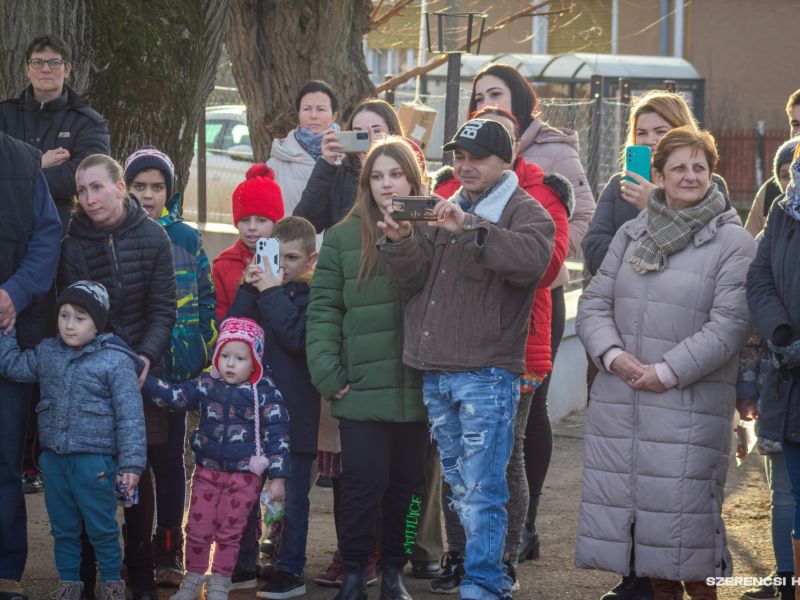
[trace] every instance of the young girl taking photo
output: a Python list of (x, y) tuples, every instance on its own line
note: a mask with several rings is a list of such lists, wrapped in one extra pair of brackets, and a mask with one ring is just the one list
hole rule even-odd
[(379, 233), (376, 223), (385, 218), (393, 197), (424, 194), (421, 171), (413, 149), (401, 138), (389, 137), (374, 145), (363, 162), (355, 205), (341, 222), (326, 231), (315, 273), (307, 315), (307, 357), (313, 384), (331, 404), (331, 414), (339, 420), (342, 454), (340, 522), (340, 544), (344, 569), (342, 587), (336, 599), (367, 600), (365, 578), (369, 556), (376, 544), (378, 515), (382, 515), (381, 554), (384, 562), (380, 597), (386, 600), (408, 599), (401, 572), (415, 542), (416, 530), (405, 526), (419, 515), (423, 501), (425, 452), (428, 447), (426, 417), (421, 395), (421, 374), (402, 363), (403, 337), (403, 306), (400, 293), (390, 284), (379, 263), (376, 244)]

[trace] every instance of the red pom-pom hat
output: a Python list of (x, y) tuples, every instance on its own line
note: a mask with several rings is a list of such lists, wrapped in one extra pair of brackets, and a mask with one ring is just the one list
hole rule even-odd
[(232, 207), (233, 219), (235, 226), (242, 219), (255, 215), (267, 218), (274, 222), (279, 221), (284, 215), (284, 205), (281, 190), (275, 180), (275, 173), (264, 163), (259, 163), (251, 166), (246, 173), (246, 179), (235, 188), (232, 197)]

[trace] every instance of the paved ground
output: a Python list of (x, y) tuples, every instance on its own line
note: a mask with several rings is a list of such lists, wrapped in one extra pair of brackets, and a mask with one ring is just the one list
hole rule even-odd
[[(519, 573), (522, 588), (514, 598), (526, 600), (596, 600), (618, 580), (613, 574), (575, 569), (572, 563), (580, 491), (583, 445), (582, 438), (584, 413), (569, 416), (557, 425), (553, 458), (542, 501), (539, 525), (542, 537), (541, 559), (521, 566)], [(768, 574), (772, 564), (768, 514), (769, 506), (768, 495), (759, 456), (750, 456), (742, 467), (732, 466), (729, 473), (724, 514), (737, 576), (762, 576)], [(42, 494), (28, 495), (30, 555), (24, 583), (33, 600), (46, 599), (57, 578), (53, 565), (52, 548)], [(327, 562), (334, 548), (331, 490), (317, 487), (312, 492), (312, 513), (308, 544), (309, 562), (306, 572), (313, 577)], [(409, 579), (411, 592), (416, 600), (440, 599), (444, 597), (429, 592), (425, 581)], [(309, 583), (306, 600), (330, 600), (336, 595), (336, 591)], [(719, 600), (737, 600), (743, 588), (728, 587), (720, 589)], [(254, 592), (231, 593), (231, 600), (248, 600), (254, 597)], [(378, 599), (378, 588), (371, 587), (370, 599)], [(164, 592), (162, 599), (169, 598), (170, 593)]]

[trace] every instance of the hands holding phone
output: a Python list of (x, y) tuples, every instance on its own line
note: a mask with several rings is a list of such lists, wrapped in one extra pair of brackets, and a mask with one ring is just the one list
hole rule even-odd
[(637, 173), (630, 171), (625, 171), (626, 176), (634, 180), (632, 181), (622, 180), (620, 186), (620, 193), (623, 199), (640, 210), (646, 208), (649, 195), (657, 186)]

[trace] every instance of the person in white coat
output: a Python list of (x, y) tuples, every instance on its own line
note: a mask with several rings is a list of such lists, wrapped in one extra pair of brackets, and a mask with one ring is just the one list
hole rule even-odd
[(267, 164), (275, 173), (275, 179), (281, 189), (284, 201), (285, 213), (290, 216), (299, 201), (316, 162), (322, 155), (322, 134), (336, 123), (338, 107), (338, 100), (332, 88), (325, 81), (313, 80), (304, 85), (298, 93), (295, 102), (295, 107), (298, 117), (298, 126), (289, 132), (285, 138), (273, 140), (271, 151)]

